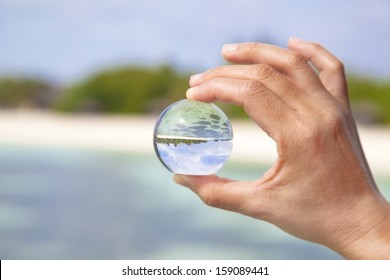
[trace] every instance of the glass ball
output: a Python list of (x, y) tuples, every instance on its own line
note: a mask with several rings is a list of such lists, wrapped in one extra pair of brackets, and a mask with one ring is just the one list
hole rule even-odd
[(214, 104), (184, 99), (172, 104), (162, 112), (157, 121), (154, 130), (154, 148), (157, 156), (164, 166), (170, 171), (177, 174), (198, 175), (206, 175), (213, 174), (220, 170), (226, 162), (231, 154), (233, 137), (232, 128), (229, 120), (222, 110)]

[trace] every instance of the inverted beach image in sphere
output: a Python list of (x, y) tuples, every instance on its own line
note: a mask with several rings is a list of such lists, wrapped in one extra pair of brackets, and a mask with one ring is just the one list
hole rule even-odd
[(190, 100), (180, 100), (165, 109), (157, 120), (154, 131), (154, 148), (157, 156), (165, 167), (170, 171), (177, 174), (200, 175), (206, 175), (213, 174), (220, 170), (227, 161), (231, 153), (232, 149), (233, 134), (231, 125), (229, 120), (222, 110), (214, 104)]

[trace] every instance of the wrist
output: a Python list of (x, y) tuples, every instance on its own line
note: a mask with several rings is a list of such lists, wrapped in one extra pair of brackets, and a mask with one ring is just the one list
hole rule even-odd
[(375, 195), (369, 195), (354, 211), (354, 215), (349, 222), (352, 222), (354, 225), (349, 232), (345, 234), (344, 239), (335, 250), (347, 259), (390, 259), (390, 205), (381, 195), (376, 193)]

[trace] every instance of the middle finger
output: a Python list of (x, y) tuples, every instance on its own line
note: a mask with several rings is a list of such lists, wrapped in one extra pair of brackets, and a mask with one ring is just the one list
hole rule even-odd
[(296, 109), (300, 103), (302, 103), (305, 99), (300, 90), (289, 80), (283, 75), (270, 66), (265, 64), (257, 64), (255, 65), (230, 65), (213, 68), (203, 73), (192, 76), (190, 80), (190, 86), (194, 87), (213, 79), (218, 78), (227, 78), (245, 80), (254, 80), (259, 82), (269, 89), (291, 107)]

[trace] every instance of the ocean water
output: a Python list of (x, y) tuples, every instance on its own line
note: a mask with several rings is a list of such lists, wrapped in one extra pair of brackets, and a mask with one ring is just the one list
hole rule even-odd
[[(205, 206), (196, 195), (186, 188), (174, 184), (171, 173), (166, 170), (154, 155), (146, 155), (69, 149), (33, 148), (25, 147), (0, 146), (0, 259), (341, 259), (338, 255), (322, 246), (300, 240), (289, 235), (270, 224), (237, 214)], [(256, 178), (266, 170), (267, 166), (243, 165), (229, 162), (219, 173), (223, 176), (248, 180)], [(390, 199), (390, 179), (381, 177), (378, 181)]]

